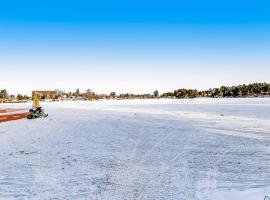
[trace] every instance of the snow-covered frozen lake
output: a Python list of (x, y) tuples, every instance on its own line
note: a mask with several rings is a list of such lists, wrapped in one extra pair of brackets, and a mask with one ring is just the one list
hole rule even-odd
[[(0, 199), (86, 199), (101, 200), (143, 199), (186, 200), (200, 199), (205, 200), (263, 200), (266, 196), (270, 196), (270, 98), (245, 99), (205, 99), (183, 100), (116, 100), (92, 102), (51, 102), (41, 104), (49, 114), (48, 118), (32, 120), (20, 120), (0, 124)], [(29, 108), (31, 104), (0, 104), (0, 108)]]

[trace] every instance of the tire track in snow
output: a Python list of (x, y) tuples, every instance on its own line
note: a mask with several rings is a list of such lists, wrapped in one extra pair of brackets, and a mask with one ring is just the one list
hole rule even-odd
[[(192, 139), (193, 134), (189, 134), (187, 137), (187, 139), (184, 144), (184, 151), (181, 152), (175, 156), (171, 159), (169, 159), (169, 163), (168, 163), (166, 168), (164, 169), (159, 169), (156, 174), (158, 174), (154, 177), (152, 177), (152, 180), (148, 182), (146, 186), (144, 186), (144, 190), (140, 192), (138, 199), (142, 199), (144, 198), (144, 194), (146, 190), (147, 187), (152, 184), (162, 171), (166, 172), (166, 171), (170, 170), (173, 174), (176, 174), (176, 172), (172, 170), (171, 169), (172, 164), (179, 158), (187, 154), (186, 148), (185, 148), (187, 145)], [(179, 138), (179, 135), (175, 134), (175, 135), (168, 137), (166, 137), (166, 140), (161, 140), (161, 142), (155, 144), (152, 149), (150, 149), (144, 157), (145, 157), (154, 151), (155, 149), (163, 144), (169, 142), (167, 141), (175, 138)], [(185, 164), (185, 168), (184, 171), (186, 172), (185, 174), (187, 175), (188, 172), (187, 167), (187, 160), (184, 160)], [(174, 182), (175, 185), (179, 187), (177, 188), (181, 188), (181, 186), (179, 182)], [(189, 179), (186, 178), (187, 176), (185, 176), (185, 180), (184, 182), (187, 183), (189, 182)], [(186, 131), (189, 129), (181, 129), (181, 131)], [(178, 172), (176, 176), (178, 176), (179, 178), (179, 176)], [(165, 159), (164, 157), (163, 160)], [(160, 155), (159, 156), (160, 158)]]
[[(120, 176), (120, 172), (116, 170), (118, 169), (116, 168), (111, 175), (112, 177), (111, 188), (110, 188), (108, 193), (106, 190), (105, 194), (106, 192), (105, 197), (105, 199), (108, 200), (112, 199), (112, 190), (114, 189), (115, 183), (119, 176)], [(124, 151), (125, 152), (126, 152), (122, 145), (123, 144), (118, 145), (120, 146), (121, 152), (123, 152), (123, 153), (120, 154), (120, 158), (118, 158), (119, 161), (118, 161), (120, 166), (121, 166), (121, 163), (119, 162), (120, 160), (121, 162), (125, 155)], [(129, 135), (129, 131), (125, 131), (126, 134), (122, 136), (122, 141), (126, 141)], [(125, 128), (127, 128), (126, 126)]]

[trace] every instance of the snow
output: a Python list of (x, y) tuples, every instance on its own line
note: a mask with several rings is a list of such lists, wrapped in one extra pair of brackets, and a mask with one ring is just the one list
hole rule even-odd
[[(0, 199), (167, 199), (236, 200), (240, 199), (251, 200), (261, 200), (270, 195), (270, 98), (224, 99), (210, 99), (204, 98), (189, 100), (113, 100), (95, 101), (43, 102), (42, 105), (49, 114), (48, 118), (32, 120), (19, 120), (0, 124)], [(20, 104), (0, 104), (0, 108), (30, 108), (30, 102)]]

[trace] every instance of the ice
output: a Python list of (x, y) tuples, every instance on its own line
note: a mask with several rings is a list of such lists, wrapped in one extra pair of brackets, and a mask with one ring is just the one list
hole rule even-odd
[[(156, 99), (152, 100), (112, 100), (76, 102), (43, 102), (42, 104), (49, 116), (43, 119), (14, 121), (0, 124), (0, 199), (167, 199), (190, 199), (215, 200), (235, 199), (261, 200), (270, 195), (270, 98), (256, 98), (214, 99), (202, 98), (204, 99), (182, 100)], [(30, 103), (23, 104), (1, 104), (0, 108), (30, 108)]]

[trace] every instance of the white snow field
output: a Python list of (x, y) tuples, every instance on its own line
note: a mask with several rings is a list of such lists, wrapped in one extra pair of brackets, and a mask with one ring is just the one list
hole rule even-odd
[[(41, 103), (49, 114), (47, 118), (31, 120), (24, 119), (0, 124), (0, 199), (66, 199), (113, 200), (138, 199), (191, 200), (195, 199), (210, 200), (263, 200), (270, 195), (270, 98), (249, 98), (245, 99), (205, 99), (183, 100), (115, 100), (84, 102), (47, 102)], [(29, 108), (31, 104), (1, 104), (0, 108)]]

